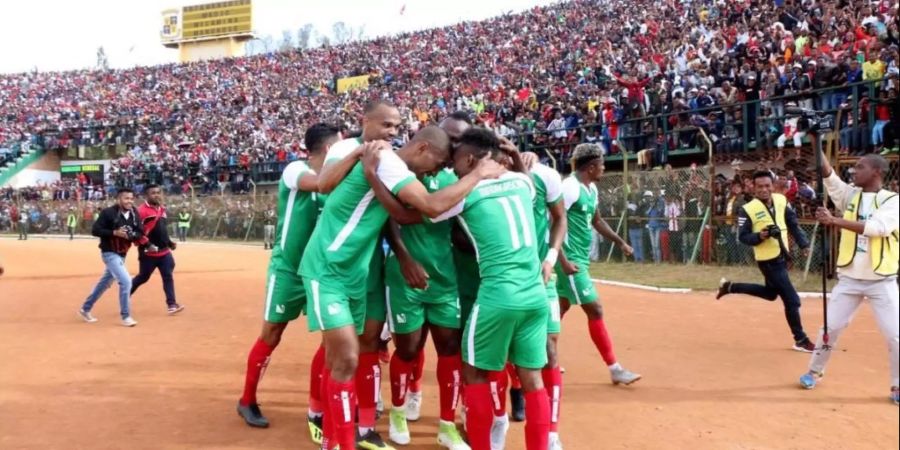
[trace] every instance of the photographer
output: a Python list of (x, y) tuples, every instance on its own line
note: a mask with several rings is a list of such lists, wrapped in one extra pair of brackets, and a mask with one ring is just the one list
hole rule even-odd
[(118, 282), (120, 311), (123, 325), (129, 327), (134, 327), (137, 323), (130, 315), (130, 293), (132, 285), (132, 280), (125, 265), (125, 257), (132, 244), (138, 242), (143, 235), (142, 221), (133, 205), (134, 201), (133, 191), (129, 189), (120, 189), (116, 196), (117, 204), (102, 210), (92, 228), (92, 234), (100, 239), (101, 256), (106, 269), (98, 282), (78, 312), (79, 316), (89, 324), (97, 321), (90, 312), (96, 302), (109, 287), (114, 279)]
[(800, 313), (800, 299), (789, 277), (787, 266), (790, 255), (787, 242), (787, 232), (795, 239), (804, 256), (808, 255), (809, 241), (799, 226), (796, 213), (790, 206), (785, 196), (773, 192), (774, 186), (774, 175), (768, 171), (758, 171), (753, 176), (755, 195), (753, 200), (742, 206), (738, 213), (739, 240), (744, 244), (753, 247), (754, 256), (765, 279), (765, 285), (745, 283), (733, 283), (723, 278), (720, 282), (717, 299), (729, 294), (746, 294), (773, 301), (780, 296), (784, 305), (785, 315), (794, 339), (794, 351), (812, 352), (815, 347), (803, 330)]

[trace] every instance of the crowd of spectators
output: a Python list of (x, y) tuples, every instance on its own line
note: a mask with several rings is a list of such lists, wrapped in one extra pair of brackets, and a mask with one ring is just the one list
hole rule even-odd
[[(0, 76), (0, 142), (40, 134), (47, 148), (117, 144), (125, 149), (111, 174), (116, 184), (160, 182), (181, 190), (187, 182), (211, 192), (225, 184), (236, 192), (246, 191), (248, 178), (274, 173), (290, 160), (303, 157), (302, 137), (305, 125), (326, 119), (355, 127), (363, 103), (378, 96), (398, 104), (405, 119), (400, 139), (456, 110), (468, 110), (478, 123), (523, 143), (548, 158), (564, 160), (572, 143), (602, 140), (610, 152), (652, 150), (647, 166), (665, 166), (670, 149), (698, 146), (697, 127), (706, 129), (719, 152), (732, 152), (746, 148), (742, 127), (749, 128), (748, 141), (756, 140), (757, 130), (768, 145), (790, 143), (796, 130), (784, 124), (786, 102), (828, 110), (862, 103), (860, 97), (868, 95), (879, 125), (859, 127), (867, 114), (844, 115), (856, 132), (842, 137), (842, 151), (890, 150), (895, 143), (897, 119), (891, 109), (873, 106), (896, 99), (898, 64), (897, 0), (716, 0), (573, 0), (490, 19), (340, 45), (238, 58), (120, 70), (21, 73)], [(369, 74), (371, 86), (364, 92), (335, 93), (336, 78)], [(864, 80), (879, 80), (872, 91), (846, 86)], [(760, 107), (737, 108), (738, 102), (766, 99)], [(842, 88), (819, 96), (810, 90), (829, 87)]]

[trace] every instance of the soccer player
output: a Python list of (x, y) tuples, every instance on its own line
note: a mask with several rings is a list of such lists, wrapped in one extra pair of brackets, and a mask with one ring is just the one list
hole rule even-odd
[[(488, 160), (479, 162), (477, 170), (446, 188), (430, 194), (416, 177), (434, 173), (446, 164), (449, 157), (449, 140), (445, 132), (436, 127), (425, 127), (417, 132), (411, 141), (396, 152), (391, 151), (388, 143), (381, 141), (364, 144), (370, 156), (368, 164), (355, 166), (330, 194), (301, 261), (299, 272), (310, 301), (307, 306), (310, 331), (322, 331), (326, 355), (325, 388), (326, 440), (322, 445), (329, 449), (337, 445), (344, 449), (359, 447), (366, 449), (389, 448), (372, 428), (360, 428), (361, 433), (354, 433), (353, 415), (357, 402), (355, 377), (358, 365), (364, 364), (360, 354), (362, 339), (358, 338), (365, 326), (367, 282), (371, 260), (389, 212), (378, 202), (368, 179), (377, 180), (401, 201), (430, 217), (436, 217), (462, 200), (480, 180), (497, 176), (501, 170), (497, 164)], [(374, 357), (377, 365), (377, 334)]]
[(125, 257), (132, 244), (140, 239), (143, 235), (140, 218), (133, 206), (134, 200), (134, 195), (132, 190), (123, 187), (116, 192), (116, 204), (102, 210), (92, 227), (92, 234), (100, 239), (101, 256), (106, 268), (100, 279), (78, 312), (79, 316), (86, 322), (93, 323), (98, 320), (90, 313), (95, 303), (110, 286), (114, 279), (119, 283), (119, 295), (120, 313), (123, 325), (127, 327), (134, 327), (138, 322), (131, 317), (130, 310), (130, 300), (131, 278), (125, 266)]
[[(405, 407), (407, 390), (427, 338), (426, 330), (430, 331), (438, 357), (437, 368), (440, 405), (440, 419), (437, 439), (439, 444), (452, 450), (469, 450), (455, 426), (456, 407), (458, 403), (462, 364), (459, 353), (460, 339), (460, 317), (455, 266), (446, 263), (451, 260), (450, 222), (433, 223), (429, 222), (399, 226), (392, 220), (389, 225), (392, 251), (385, 261), (385, 275), (387, 306), (387, 321), (394, 338), (395, 350), (390, 362), (391, 397), (393, 407), (390, 413), (390, 439), (397, 444), (406, 445), (411, 442)], [(456, 183), (457, 178), (451, 171), (443, 170), (435, 175), (423, 177), (422, 182), (429, 192), (435, 192)]]
[[(366, 322), (360, 336), (360, 350), (358, 372), (355, 377), (359, 406), (358, 421), (359, 435), (364, 437), (362, 445), (374, 448), (384, 448), (382, 439), (374, 430), (376, 421), (378, 400), (380, 393), (381, 374), (379, 353), (381, 341), (380, 337), (385, 325), (386, 315), (384, 277), (383, 269), (384, 251), (378, 244), (368, 256), (370, 265), (366, 282)], [(361, 144), (368, 142), (393, 140), (397, 135), (401, 120), (399, 112), (390, 102), (378, 100), (365, 105), (362, 123), (362, 134), (358, 137), (345, 139), (334, 145), (327, 154), (319, 184), (319, 191), (324, 194), (330, 194), (356, 163), (357, 159), (346, 156), (360, 149)]]
[[(539, 262), (532, 204), (535, 189), (530, 178), (522, 173), (505, 171), (499, 179), (482, 182), (462, 201), (434, 221), (444, 220), (457, 216), (462, 227), (473, 243), (478, 261), (481, 282), (476, 301), (466, 324), (463, 339), (463, 352), (468, 436), (473, 450), (490, 450), (493, 409), (488, 373), (502, 371), (508, 360), (515, 364), (525, 392), (526, 404), (526, 448), (530, 450), (546, 449), (548, 445), (550, 411), (549, 400), (539, 372), (547, 363), (546, 345), (549, 310), (544, 283), (552, 276), (552, 266)], [(473, 128), (463, 134), (458, 148), (454, 151), (453, 166), (458, 176), (468, 177), (478, 161), (486, 157), (496, 157), (500, 153), (501, 141), (489, 130)], [(516, 166), (521, 167), (521, 157), (514, 151), (511, 155)]]
[(183, 310), (184, 306), (176, 302), (173, 273), (175, 268), (175, 262), (172, 252), (178, 246), (168, 237), (167, 210), (162, 204), (162, 191), (158, 184), (150, 184), (145, 187), (146, 202), (138, 208), (138, 213), (141, 218), (144, 234), (138, 242), (139, 246), (139, 261), (140, 267), (139, 274), (132, 279), (130, 294), (133, 296), (137, 289), (149, 280), (154, 271), (159, 270), (165, 295), (168, 315), (174, 315)]
[[(309, 128), (305, 133), (304, 140), (309, 156), (308, 162), (294, 161), (286, 167), (278, 184), (277, 227), (268, 271), (262, 330), (248, 355), (244, 389), (237, 408), (239, 415), (252, 427), (268, 427), (269, 422), (260, 410), (256, 397), (258, 384), (274, 350), (289, 322), (295, 320), (305, 309), (307, 298), (302, 280), (297, 274), (301, 258), (317, 219), (320, 199), (317, 193), (318, 185), (318, 172), (321, 168), (327, 150), (340, 139), (337, 127), (320, 123)], [(324, 351), (319, 351), (314, 359), (320, 362), (312, 364), (310, 379), (310, 410), (308, 414), (309, 427), (313, 440), (321, 443), (322, 425), (321, 397), (318, 393), (319, 377), (324, 361)], [(358, 154), (351, 157), (358, 160)]]
[(556, 270), (558, 278), (557, 284), (561, 305), (561, 313), (564, 315), (571, 305), (580, 305), (587, 315), (589, 331), (591, 338), (609, 369), (613, 384), (631, 385), (642, 377), (626, 369), (619, 364), (614, 353), (612, 342), (603, 319), (603, 310), (588, 272), (592, 227), (605, 238), (615, 243), (620, 250), (628, 256), (634, 251), (597, 213), (598, 192), (594, 184), (602, 177), (604, 170), (603, 150), (598, 144), (581, 144), (575, 147), (572, 157), (574, 173), (563, 181), (563, 201), (567, 214), (567, 235)]

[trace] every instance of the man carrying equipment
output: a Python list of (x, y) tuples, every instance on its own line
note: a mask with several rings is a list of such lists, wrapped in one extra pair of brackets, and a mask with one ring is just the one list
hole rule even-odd
[[(365, 322), (367, 279), (372, 255), (375, 251), (382, 229), (389, 215), (380, 201), (396, 201), (389, 195), (374, 202), (380, 188), (370, 185), (369, 179), (377, 180), (402, 202), (430, 217), (436, 217), (462, 200), (480, 180), (497, 176), (501, 169), (492, 161), (480, 161), (478, 169), (448, 188), (430, 194), (415, 176), (434, 173), (445, 164), (449, 156), (449, 138), (438, 127), (425, 127), (417, 132), (411, 141), (395, 153), (383, 141), (363, 144), (370, 157), (365, 169), (357, 164), (331, 193), (302, 258), (299, 272), (310, 301), (307, 306), (310, 330), (323, 332), (327, 367), (324, 383), (326, 441), (322, 445), (331, 450), (337, 444), (343, 449), (358, 447), (367, 449), (388, 448), (371, 427), (357, 439), (353, 424), (353, 413), (356, 408), (356, 386), (357, 366), (365, 363), (360, 356), (360, 339), (356, 336), (362, 333)], [(334, 441), (330, 440), (328, 429), (333, 430)], [(377, 343), (375, 356), (377, 365)]]
[[(526, 404), (526, 446), (528, 450), (547, 449), (548, 442), (550, 410), (549, 399), (539, 372), (546, 364), (547, 324), (549, 313), (544, 283), (552, 276), (551, 266), (544, 264), (543, 271), (538, 257), (533, 212), (530, 206), (535, 192), (530, 178), (525, 174), (505, 171), (498, 180), (481, 182), (465, 199), (434, 221), (445, 220), (456, 216), (475, 247), (481, 282), (476, 303), (466, 324), (463, 339), (463, 352), (468, 436), (473, 450), (491, 450), (491, 430), (493, 414), (491, 387), (488, 382), (488, 371), (501, 372), (509, 361), (516, 365), (525, 392)], [(486, 157), (497, 157), (502, 143), (491, 131), (473, 128), (464, 133), (459, 146), (454, 152), (453, 167), (458, 176), (467, 177), (479, 161)], [(512, 156), (517, 167), (523, 166), (520, 157), (516, 151)]]
[(183, 310), (184, 306), (176, 302), (173, 273), (175, 268), (175, 261), (171, 252), (176, 249), (176, 244), (169, 239), (166, 208), (161, 204), (162, 192), (159, 186), (155, 184), (150, 184), (145, 187), (146, 201), (137, 211), (141, 218), (144, 235), (138, 242), (139, 246), (139, 257), (140, 269), (139, 274), (132, 279), (131, 292), (132, 297), (140, 286), (147, 282), (154, 271), (158, 269), (162, 280), (166, 301), (168, 314), (173, 315)]
[(796, 240), (804, 255), (808, 255), (809, 241), (799, 226), (797, 216), (784, 195), (772, 192), (774, 177), (770, 171), (759, 171), (754, 174), (755, 199), (745, 204), (738, 212), (738, 237), (741, 243), (753, 247), (754, 256), (765, 279), (766, 285), (731, 282), (723, 278), (720, 282), (717, 299), (729, 294), (747, 294), (771, 301), (781, 296), (786, 318), (794, 339), (793, 350), (811, 353), (815, 347), (804, 332), (799, 311), (801, 306), (800, 298), (790, 280), (787, 265), (790, 255), (786, 241), (787, 231)]
[(898, 270), (898, 229), (900, 225), (900, 207), (897, 194), (883, 189), (883, 178), (889, 169), (888, 162), (880, 155), (870, 154), (863, 157), (856, 163), (852, 186), (842, 181), (832, 168), (826, 158), (822, 155), (824, 184), (838, 211), (842, 211), (842, 217), (835, 217), (822, 206), (816, 210), (817, 219), (822, 225), (841, 229), (837, 260), (839, 280), (828, 298), (826, 330), (831, 338), (826, 342), (821, 331), (809, 365), (809, 372), (800, 377), (800, 384), (807, 389), (813, 389), (823, 376), (834, 347), (864, 299), (868, 299), (879, 328), (888, 345), (891, 382), (890, 398), (895, 405), (900, 404), (900, 349), (898, 345), (898, 331), (900, 327), (900, 312), (896, 279)]
[(187, 235), (189, 231), (191, 224), (192, 216), (190, 212), (186, 209), (182, 209), (178, 215), (178, 225), (177, 223), (178, 238), (180, 242), (186, 242)]
[(580, 305), (587, 315), (589, 332), (592, 340), (609, 369), (613, 384), (629, 385), (639, 380), (641, 376), (626, 369), (617, 361), (611, 340), (603, 318), (603, 310), (589, 273), (592, 227), (606, 239), (612, 242), (626, 255), (631, 255), (633, 250), (600, 216), (598, 210), (598, 192), (595, 183), (601, 179), (604, 171), (603, 149), (597, 144), (579, 144), (573, 152), (572, 159), (574, 172), (562, 182), (563, 203), (567, 213), (567, 236), (556, 268), (557, 284), (561, 305), (561, 314), (565, 314), (572, 305)]
[[(262, 330), (260, 335), (249, 353), (243, 393), (237, 408), (239, 415), (252, 427), (267, 427), (270, 423), (262, 413), (256, 399), (258, 384), (274, 350), (289, 322), (295, 320), (305, 310), (307, 299), (302, 280), (297, 274), (301, 258), (314, 228), (318, 214), (320, 200), (317, 193), (318, 179), (317, 173), (321, 169), (326, 152), (340, 138), (337, 128), (324, 124), (316, 124), (306, 131), (304, 141), (309, 153), (309, 161), (294, 161), (285, 168), (278, 186), (277, 215), (277, 228), (268, 271)], [(313, 440), (321, 443), (322, 425), (322, 412), (320, 396), (316, 394), (321, 367), (321, 363), (318, 370), (311, 369), (310, 408), (308, 420)], [(324, 358), (323, 352), (319, 357)]]

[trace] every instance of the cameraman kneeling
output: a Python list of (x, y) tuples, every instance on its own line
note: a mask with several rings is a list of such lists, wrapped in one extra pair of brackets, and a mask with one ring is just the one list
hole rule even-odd
[(785, 196), (773, 192), (774, 176), (770, 171), (758, 171), (754, 175), (755, 198), (743, 206), (738, 213), (739, 240), (744, 244), (753, 247), (755, 259), (765, 279), (765, 285), (742, 283), (733, 283), (723, 278), (720, 283), (717, 299), (727, 294), (746, 294), (773, 301), (780, 296), (784, 304), (786, 318), (794, 339), (794, 351), (812, 352), (815, 347), (804, 332), (799, 311), (801, 306), (800, 299), (790, 280), (787, 268), (787, 263), (790, 256), (786, 242), (788, 230), (806, 256), (809, 252), (809, 241), (799, 226), (796, 213), (790, 206)]

